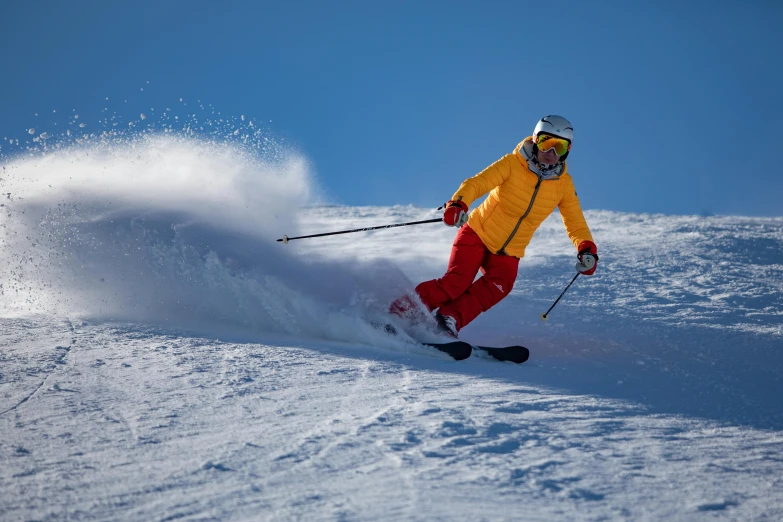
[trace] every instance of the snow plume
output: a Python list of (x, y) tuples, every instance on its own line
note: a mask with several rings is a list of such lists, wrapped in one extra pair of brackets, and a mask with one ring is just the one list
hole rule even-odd
[[(297, 214), (310, 199), (313, 186), (306, 159), (279, 146), (261, 150), (239, 143), (168, 134), (147, 134), (128, 139), (94, 139), (12, 159), (3, 165), (3, 212), (0, 218), (2, 249), (0, 315), (51, 314), (85, 318), (142, 322), (218, 336), (268, 332), (355, 341), (368, 326), (356, 317), (374, 307), (381, 307), (409, 282), (398, 271), (379, 262), (359, 266), (350, 260), (329, 261), (298, 257), (274, 239), (285, 233), (296, 234)], [(374, 291), (383, 276), (384, 295)]]

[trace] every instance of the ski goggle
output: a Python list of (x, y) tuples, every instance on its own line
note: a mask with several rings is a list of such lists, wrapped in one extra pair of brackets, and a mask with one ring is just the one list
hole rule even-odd
[(549, 135), (541, 132), (535, 139), (535, 142), (539, 149), (543, 152), (553, 148), (558, 156), (562, 157), (569, 151), (571, 143), (566, 139), (561, 138)]

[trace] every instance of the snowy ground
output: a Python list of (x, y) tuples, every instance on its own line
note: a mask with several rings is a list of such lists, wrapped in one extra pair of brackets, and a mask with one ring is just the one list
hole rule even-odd
[[(782, 218), (680, 217), (595, 211), (586, 213), (602, 255), (596, 277), (580, 278), (546, 324), (538, 318), (570, 279), (575, 259), (557, 215), (547, 221), (531, 243), (512, 295), (463, 331), (465, 340), (498, 344), (521, 343), (531, 348), (531, 361), (521, 366), (474, 358), (458, 363), (374, 331), (364, 320), (413, 283), (442, 274), (454, 230), (436, 224), (280, 244), (275, 237), (436, 217), (436, 212), (412, 207), (301, 207), (307, 188), (305, 168), (293, 158), (269, 167), (235, 155), (204, 151), (202, 144), (159, 141), (136, 148), (132, 155), (113, 149), (100, 155), (75, 152), (7, 163), (6, 181), (12, 183), (1, 220), (0, 379), (0, 520), (782, 520), (783, 516), (783, 224)], [(133, 165), (135, 183), (117, 179)], [(213, 191), (187, 191), (195, 179)], [(167, 195), (151, 204), (152, 185)], [(181, 176), (160, 176), (175, 163)]]

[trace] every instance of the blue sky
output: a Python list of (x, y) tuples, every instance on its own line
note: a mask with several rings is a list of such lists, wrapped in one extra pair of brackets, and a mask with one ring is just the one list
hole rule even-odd
[(562, 114), (574, 123), (575, 139), (569, 162), (584, 208), (686, 214), (783, 215), (783, 175), (778, 158), (783, 131), (783, 2), (667, 1), (657, 2), (404, 2), (213, 2), (146, 1), (128, 2), (0, 2), (0, 137), (27, 139), (26, 129), (50, 130), (75, 108), (85, 122), (98, 121), (104, 108), (135, 116), (151, 107), (175, 106), (179, 100), (208, 102), (225, 114), (266, 122), (271, 131), (308, 157), (330, 201), (352, 205), (412, 204), (435, 207), (449, 198), (461, 182), (512, 149), (546, 113)]

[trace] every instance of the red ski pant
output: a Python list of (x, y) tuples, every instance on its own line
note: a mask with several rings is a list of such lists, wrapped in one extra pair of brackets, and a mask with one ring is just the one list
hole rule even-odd
[[(481, 312), (486, 311), (499, 302), (511, 292), (517, 275), (519, 258), (491, 253), (485, 246), (477, 234), (467, 225), (463, 225), (455, 237), (446, 273), (443, 277), (421, 283), (416, 288), (416, 292), (430, 311), (439, 308), (439, 314), (450, 316), (456, 320), (457, 328), (461, 329), (477, 317)], [(483, 273), (482, 277), (473, 282), (479, 270)]]

